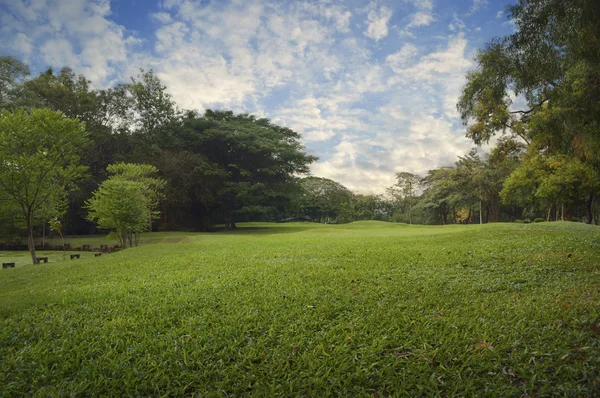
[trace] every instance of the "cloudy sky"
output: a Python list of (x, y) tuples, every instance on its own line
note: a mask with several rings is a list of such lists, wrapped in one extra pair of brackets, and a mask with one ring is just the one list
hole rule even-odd
[(314, 175), (333, 179), (354, 190), (365, 193), (380, 193), (394, 182), (394, 173), (404, 171), (424, 174), (427, 170), (452, 163), (474, 145), (466, 137), (455, 106), (475, 51), (495, 36), (510, 34), (513, 28), (504, 11), (505, 5), (515, 0), (318, 0), (296, 1), (255, 0), (0, 0), (0, 55), (12, 55), (28, 64), (37, 72), (46, 68), (68, 66), (92, 80), (96, 87), (105, 87), (128, 80), (140, 67), (153, 68), (181, 108), (207, 109), (230, 109), (266, 117), (300, 132), (308, 152), (321, 158), (311, 169)]

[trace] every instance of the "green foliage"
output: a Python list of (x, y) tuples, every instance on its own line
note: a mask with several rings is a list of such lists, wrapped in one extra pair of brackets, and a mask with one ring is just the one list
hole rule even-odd
[[(215, 204), (225, 220), (226, 225), (231, 228), (235, 227), (236, 217), (242, 215), (283, 213), (292, 206), (292, 196), (300, 193), (296, 176), (308, 173), (308, 165), (316, 160), (316, 157), (306, 154), (300, 140), (299, 134), (288, 128), (275, 125), (267, 119), (258, 119), (251, 115), (242, 114), (238, 115), (228, 112), (207, 110), (203, 118), (192, 115), (184, 121), (182, 134), (190, 144), (188, 148), (203, 154), (207, 162), (204, 168), (206, 178), (211, 182), (210, 186), (214, 193)], [(219, 181), (213, 181), (216, 176)]]
[(332, 180), (324, 178), (309, 176), (300, 180), (300, 184), (302, 191), (300, 198), (301, 214), (308, 216), (314, 221), (327, 221), (336, 220), (342, 211), (342, 205), (351, 203), (353, 198), (353, 193), (342, 185)]
[[(549, 208), (547, 219), (553, 207), (560, 206), (570, 217), (577, 206), (586, 206), (588, 222), (592, 222), (595, 199), (600, 193), (600, 186), (590, 182), (600, 174), (600, 135), (600, 50), (600, 4), (594, 0), (557, 1), (551, 0), (521, 0), (507, 7), (509, 18), (515, 22), (516, 30), (511, 35), (493, 40), (476, 55), (477, 68), (467, 74), (467, 82), (457, 105), (464, 123), (468, 127), (467, 136), (478, 144), (488, 142), (491, 137), (499, 132), (508, 133), (526, 144), (528, 156), (505, 182), (501, 192), (504, 202), (520, 205), (525, 213), (532, 215)], [(512, 109), (514, 95), (523, 98), (527, 104), (526, 109)]]
[(595, 192), (600, 189), (598, 175), (590, 168), (583, 164), (579, 159), (561, 155), (547, 157), (539, 155), (526, 158), (506, 180), (501, 195), (505, 202), (514, 202), (524, 206), (533, 204), (545, 208), (550, 206), (569, 205), (581, 200), (588, 192)]
[(137, 234), (143, 232), (152, 219), (160, 214), (156, 209), (161, 193), (161, 189), (165, 186), (165, 181), (150, 176), (158, 171), (154, 166), (142, 164), (132, 164), (120, 163), (108, 166), (107, 171), (112, 175), (106, 181), (102, 182), (91, 198), (86, 202), (85, 207), (89, 210), (88, 219), (97, 223), (100, 228), (114, 230), (122, 247), (137, 245)]
[(509, 224), (422, 227), (368, 221), (343, 225), (299, 224), (242, 224), (235, 232), (190, 235), (179, 243), (148, 245), (105, 256), (0, 271), (0, 315), (2, 319), (0, 355), (0, 383), (3, 395), (178, 396), (304, 396), (393, 396), (404, 390), (420, 396), (508, 396), (596, 396), (600, 365), (600, 342), (598, 338), (600, 238), (598, 228), (574, 223)]
[(25, 224), (28, 234), (28, 243), (33, 262), (37, 262), (33, 240), (33, 226), (40, 221), (47, 221), (63, 213), (68, 191), (75, 188), (75, 184), (82, 176), (86, 168), (79, 165), (80, 153), (88, 142), (84, 124), (77, 120), (67, 118), (62, 113), (44, 109), (33, 109), (30, 113), (20, 109), (13, 112), (3, 111), (0, 116), (0, 186), (4, 205), (14, 210), (17, 221)]
[(19, 97), (20, 84), (21, 80), (29, 75), (29, 68), (19, 61), (12, 57), (2, 56), (4, 57), (0, 57), (0, 109), (9, 108), (14, 106), (15, 99)]
[(135, 126), (136, 131), (142, 135), (146, 140), (156, 135), (162, 127), (171, 123), (176, 119), (177, 115), (176, 106), (171, 97), (166, 91), (166, 88), (152, 70), (147, 71), (141, 69), (139, 75), (132, 79), (132, 84), (128, 86), (128, 90), (134, 100), (133, 110), (136, 115)]

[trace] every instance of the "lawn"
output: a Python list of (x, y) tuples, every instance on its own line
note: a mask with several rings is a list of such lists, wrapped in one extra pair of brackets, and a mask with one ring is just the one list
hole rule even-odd
[(244, 224), (235, 232), (163, 235), (156, 243), (101, 256), (0, 270), (0, 393), (4, 396), (136, 396), (372, 396), (600, 396), (600, 228), (572, 223), (506, 224), (425, 227), (375, 222), (360, 222), (346, 225), (290, 224)]

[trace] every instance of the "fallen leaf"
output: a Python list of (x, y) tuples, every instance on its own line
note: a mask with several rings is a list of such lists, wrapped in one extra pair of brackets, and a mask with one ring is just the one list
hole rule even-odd
[(474, 344), (474, 348), (479, 349), (484, 349), (486, 348), (492, 351), (494, 348), (491, 344), (484, 341), (480, 341)]

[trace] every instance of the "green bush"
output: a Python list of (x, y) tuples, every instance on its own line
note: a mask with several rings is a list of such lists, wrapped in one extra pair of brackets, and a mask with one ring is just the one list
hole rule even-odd
[(543, 222), (546, 220), (543, 218), (538, 218), (540, 217), (536, 218), (532, 221), (535, 223)]

